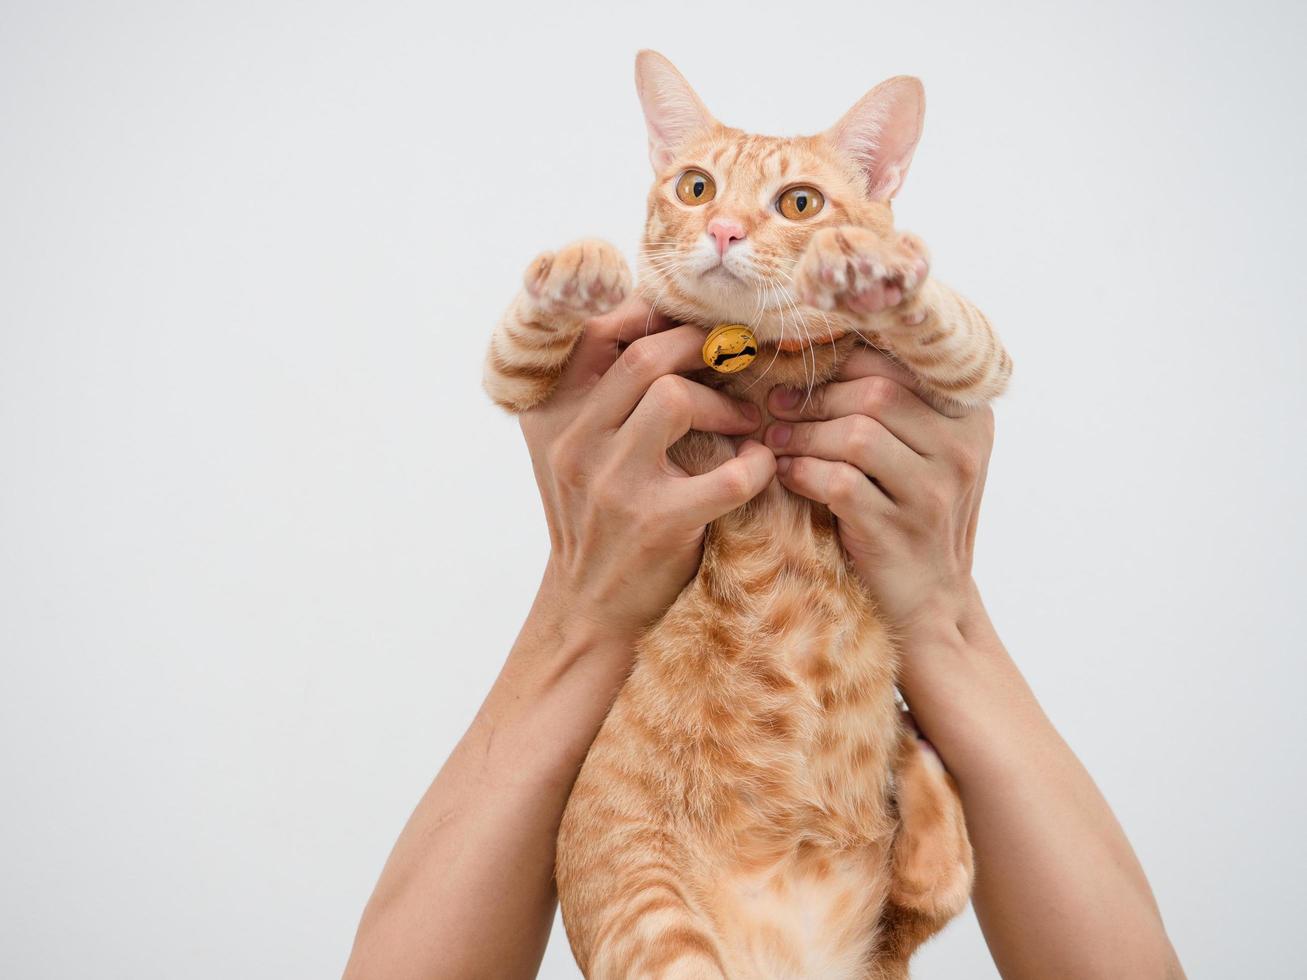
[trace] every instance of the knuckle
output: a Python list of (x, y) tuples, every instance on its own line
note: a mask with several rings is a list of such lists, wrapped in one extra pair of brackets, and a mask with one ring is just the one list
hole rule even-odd
[(604, 512), (621, 516), (625, 516), (630, 507), (630, 496), (621, 485), (620, 481), (614, 478), (608, 471), (598, 475), (592, 488), (592, 494), (595, 505)]
[(549, 467), (559, 479), (568, 482), (573, 482), (579, 477), (580, 469), (580, 462), (579, 457), (568, 440), (561, 438), (546, 450), (546, 462)]
[(658, 408), (669, 414), (678, 415), (689, 411), (692, 396), (687, 381), (679, 376), (671, 375), (662, 375), (654, 380), (647, 392)]
[(849, 427), (848, 440), (848, 447), (852, 454), (858, 457), (864, 457), (874, 452), (880, 440), (880, 425), (873, 419), (865, 415), (853, 416)]
[(965, 447), (955, 454), (954, 467), (959, 476), (967, 483), (972, 482), (979, 477), (982, 467), (982, 461), (979, 453), (971, 447)]
[(932, 484), (924, 488), (921, 498), (922, 508), (924, 513), (933, 526), (942, 522), (951, 509), (951, 494), (943, 487), (938, 484)]
[(881, 376), (873, 376), (864, 379), (862, 392), (863, 406), (865, 413), (872, 416), (876, 415), (892, 404), (897, 395), (898, 386), (891, 379)]
[(634, 377), (645, 378), (655, 375), (659, 360), (658, 347), (653, 337), (639, 339), (628, 346), (621, 356), (620, 362)]
[(791, 484), (797, 487), (803, 487), (807, 485), (808, 468), (807, 463), (807, 457), (802, 455), (786, 456), (789, 462), (782, 473), (778, 467), (778, 478), (781, 482)]
[(549, 469), (557, 473), (561, 473), (569, 463), (568, 455), (562, 449), (561, 443), (556, 443), (545, 450), (545, 457), (546, 463)]
[(651, 507), (641, 511), (629, 513), (628, 518), (628, 523), (634, 530), (637, 537), (642, 541), (660, 541), (666, 537), (666, 520), (664, 515)]
[(726, 466), (720, 475), (722, 493), (729, 500), (743, 500), (748, 498), (751, 488), (748, 474), (742, 466)]
[(838, 469), (833, 473), (830, 479), (830, 495), (832, 503), (838, 505), (847, 505), (854, 502), (866, 478), (851, 467), (845, 466)]

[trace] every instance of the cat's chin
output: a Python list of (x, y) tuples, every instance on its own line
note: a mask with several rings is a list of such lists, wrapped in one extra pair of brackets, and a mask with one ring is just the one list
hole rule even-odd
[[(643, 280), (638, 283), (638, 292), (649, 303), (676, 322), (699, 325), (708, 331), (721, 324), (734, 323), (749, 326), (762, 352), (805, 353), (840, 342), (852, 333), (839, 315), (793, 305), (779, 309), (761, 309), (754, 287), (727, 271), (721, 271), (718, 282), (705, 285), (706, 276), (700, 278), (692, 291), (679, 284), (680, 288), (670, 291), (660, 283)], [(717, 274), (721, 266), (709, 271)]]
[(695, 324), (709, 329), (723, 323), (739, 323), (748, 325), (757, 332), (760, 303), (755, 286), (719, 266), (691, 280), (671, 283), (643, 278), (636, 284), (639, 295), (661, 312), (677, 322)]

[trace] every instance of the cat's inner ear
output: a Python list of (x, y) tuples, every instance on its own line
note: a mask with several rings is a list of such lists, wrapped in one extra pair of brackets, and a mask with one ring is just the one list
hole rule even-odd
[(697, 135), (715, 127), (715, 121), (702, 102), (677, 69), (663, 55), (644, 49), (637, 55), (635, 72), (637, 92), (642, 106), (648, 131), (651, 163), (656, 171), (660, 171), (670, 164), (678, 148)]
[(889, 200), (897, 194), (905, 178), (922, 131), (925, 103), (923, 86), (916, 77), (897, 76), (881, 83), (859, 100), (826, 135), (841, 152), (855, 161), (865, 177), (868, 196), (874, 200)]

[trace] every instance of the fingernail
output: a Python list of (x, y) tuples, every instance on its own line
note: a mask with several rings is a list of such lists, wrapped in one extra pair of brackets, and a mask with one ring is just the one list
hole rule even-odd
[(760, 409), (752, 403), (741, 403), (741, 411), (747, 420), (755, 425), (761, 422), (762, 415)]
[(766, 433), (767, 442), (771, 445), (778, 448), (783, 447), (788, 444), (792, 433), (792, 427), (786, 424), (773, 424), (768, 429)]
[(775, 406), (782, 409), (792, 409), (798, 404), (800, 395), (798, 390), (790, 388), (775, 388), (772, 393), (772, 401)]
[(784, 456), (777, 459), (777, 472), (782, 475), (785, 475), (788, 471), (792, 464), (792, 457)]

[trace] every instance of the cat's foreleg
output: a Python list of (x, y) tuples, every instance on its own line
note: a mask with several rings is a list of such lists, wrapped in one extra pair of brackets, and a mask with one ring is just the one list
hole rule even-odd
[(561, 377), (587, 319), (604, 313), (621, 303), (631, 290), (631, 278), (626, 262), (616, 247), (599, 240), (582, 240), (553, 253), (546, 252), (537, 257), (525, 271), (523, 287), (494, 331), (485, 363), (483, 385), (493, 401), (512, 413), (524, 412), (546, 400)]
[(860, 331), (910, 369), (931, 401), (951, 414), (960, 414), (1001, 394), (1009, 380), (1013, 364), (987, 319), (973, 304), (929, 275), (929, 253), (919, 239), (905, 232), (886, 237), (867, 229), (847, 226), (823, 229), (812, 238), (795, 272), (796, 293), (801, 301), (824, 311), (838, 310), (856, 318)]

